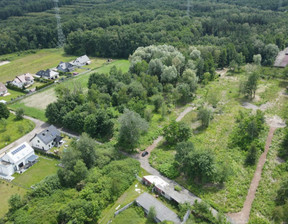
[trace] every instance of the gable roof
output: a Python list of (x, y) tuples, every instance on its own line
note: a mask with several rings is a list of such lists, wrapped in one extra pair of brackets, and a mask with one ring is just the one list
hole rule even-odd
[(14, 163), (14, 164), (21, 160), (30, 154), (34, 153), (34, 151), (32, 147), (26, 142), (25, 142), (20, 145), (14, 148), (7, 153), (2, 157), (2, 160), (12, 163)]
[(165, 221), (163, 220), (171, 221), (177, 224), (181, 222), (176, 213), (175, 213), (164, 205), (163, 203), (159, 201), (151, 195), (145, 192), (136, 199), (137, 204), (138, 204), (142, 207), (148, 212), (151, 207), (155, 207), (156, 214), (156, 218), (161, 222)]
[(72, 62), (72, 64), (79, 66), (80, 64), (80, 66), (84, 65), (91, 60), (89, 58), (87, 55), (82, 55), (84, 56), (79, 57)]
[(6, 86), (2, 83), (0, 81), (0, 92), (2, 92), (7, 91), (7, 90)]
[(31, 80), (34, 80), (33, 76), (29, 73), (24, 74), (19, 76), (15, 76), (17, 77), (12, 81), (14, 81), (18, 83), (24, 83)]
[(55, 126), (52, 125), (50, 126), (49, 127), (38, 134), (36, 135), (44, 144), (48, 144), (49, 143), (59, 136), (61, 136), (60, 132), (57, 130)]
[(58, 66), (57, 67), (58, 70), (69, 71), (73, 69), (73, 64), (69, 62), (60, 62)]
[(41, 70), (35, 74), (38, 75), (42, 77), (43, 76), (51, 78), (49, 77), (55, 77), (53, 76), (59, 75), (59, 73), (53, 70), (49, 69), (45, 70)]

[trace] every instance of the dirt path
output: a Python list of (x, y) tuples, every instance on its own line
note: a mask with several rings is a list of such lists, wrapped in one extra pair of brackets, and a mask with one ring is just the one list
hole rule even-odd
[(0, 66), (7, 64), (11, 63), (9, 62), (11, 61), (1, 61), (0, 64)]
[(270, 130), (266, 141), (265, 150), (260, 157), (257, 166), (254, 176), (250, 185), (250, 187), (244, 203), (244, 205), (241, 211), (237, 213), (231, 213), (227, 215), (233, 220), (235, 224), (244, 224), (248, 223), (252, 204), (255, 198), (255, 194), (261, 179), (262, 170), (264, 165), (266, 161), (267, 154), (269, 150), (275, 130), (278, 128), (276, 127), (270, 127)]

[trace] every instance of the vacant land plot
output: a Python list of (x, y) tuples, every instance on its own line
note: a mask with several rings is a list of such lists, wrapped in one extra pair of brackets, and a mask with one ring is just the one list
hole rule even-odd
[(39, 161), (25, 172), (21, 174), (14, 174), (15, 179), (12, 182), (28, 188), (44, 179), (47, 176), (52, 175), (57, 173), (58, 168), (57, 164), (60, 162), (57, 160), (48, 158), (40, 156), (39, 157)]
[(151, 224), (155, 222), (152, 222), (152, 223), (147, 220), (144, 215), (144, 211), (139, 207), (135, 206), (133, 206), (124, 211), (118, 215), (116, 217), (113, 221), (113, 223), (122, 224)]
[(8, 211), (9, 207), (9, 205), (8, 201), (10, 197), (14, 194), (18, 194), (22, 196), (28, 191), (23, 188), (16, 186), (11, 183), (9, 183), (5, 181), (0, 180), (0, 189), (1, 195), (0, 212), (0, 218), (4, 216)]
[(13, 142), (21, 137), (27, 133), (28, 133), (33, 130), (34, 126), (35, 126), (33, 122), (25, 119), (17, 121), (14, 119), (16, 118), (15, 115), (11, 114), (7, 120), (2, 120), (0, 123), (0, 149)]
[[(45, 110), (48, 104), (56, 101), (57, 97), (55, 93), (55, 89), (57, 85), (54, 85), (50, 88), (46, 89), (41, 92), (32, 95), (22, 100), (16, 102), (8, 106), (14, 110), (18, 108), (23, 108), (26, 115), (39, 119), (43, 121), (47, 121), (45, 114)], [(77, 76), (66, 81), (60, 84), (66, 87), (71, 87), (75, 84), (80, 84), (82, 87), (84, 92), (88, 90), (88, 86), (87, 86), (90, 75), (94, 72), (104, 73), (108, 73), (110, 71), (111, 67), (115, 66), (123, 72), (127, 72), (129, 68), (129, 60), (118, 60), (108, 64), (103, 64), (105, 60), (99, 58), (97, 66), (100, 68), (95, 68), (90, 72)]]

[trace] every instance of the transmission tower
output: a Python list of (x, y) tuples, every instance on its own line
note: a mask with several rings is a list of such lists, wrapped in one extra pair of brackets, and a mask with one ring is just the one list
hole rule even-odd
[(58, 46), (59, 48), (63, 47), (65, 42), (65, 38), (62, 28), (61, 21), (60, 10), (58, 6), (58, 0), (53, 0), (54, 2), (55, 15), (57, 22), (57, 26), (58, 42)]

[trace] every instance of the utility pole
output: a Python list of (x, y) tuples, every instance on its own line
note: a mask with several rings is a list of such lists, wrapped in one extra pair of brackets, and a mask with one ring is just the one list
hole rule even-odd
[(61, 21), (60, 10), (58, 6), (58, 1), (60, 0), (53, 0), (54, 2), (55, 15), (57, 22), (57, 26), (58, 42), (58, 47), (61, 48), (64, 46), (65, 42), (65, 38), (62, 28)]

